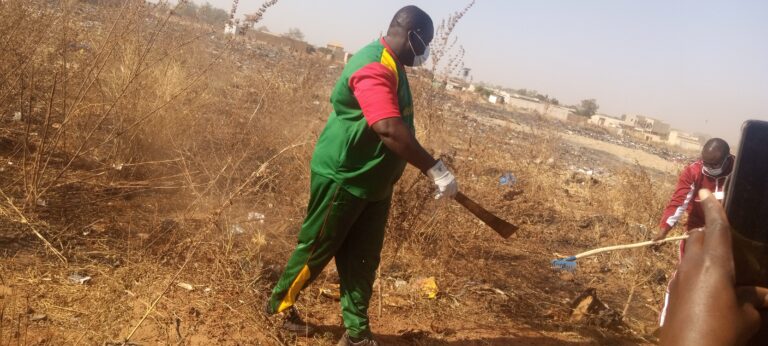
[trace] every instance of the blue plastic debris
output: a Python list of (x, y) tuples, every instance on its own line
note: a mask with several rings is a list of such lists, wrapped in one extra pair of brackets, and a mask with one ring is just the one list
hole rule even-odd
[(503, 186), (506, 185), (511, 187), (512, 186), (516, 184), (517, 180), (516, 176), (514, 174), (507, 172), (502, 175), (499, 180), (499, 184)]

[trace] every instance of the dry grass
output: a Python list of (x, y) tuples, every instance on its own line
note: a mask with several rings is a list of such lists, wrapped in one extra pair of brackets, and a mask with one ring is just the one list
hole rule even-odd
[[(171, 7), (132, 0), (96, 6), (72, 0), (55, 4), (12, 0), (0, 4), (0, 82), (0, 190), (9, 197), (0, 201), (1, 252), (0, 269), (0, 344), (118, 344), (128, 339), (141, 344), (332, 344), (339, 332), (331, 327), (312, 339), (296, 338), (276, 330), (274, 321), (258, 313), (295, 240), (308, 197), (309, 161), (313, 144), (328, 113), (327, 96), (341, 67), (318, 56), (261, 43), (248, 36), (222, 37), (218, 29), (176, 18)], [(523, 226), (521, 232), (505, 243), (455, 204), (433, 202), (431, 183), (410, 167), (397, 187), (374, 302), (373, 321), (391, 336), (390, 343), (442, 344), (470, 325), (478, 330), (487, 317), (504, 323), (504, 327), (555, 334), (579, 329), (568, 323), (566, 300), (591, 285), (607, 295), (606, 301), (626, 314), (632, 332), (597, 329), (602, 341), (628, 338), (654, 319), (645, 302), (664, 289), (653, 277), (670, 266), (673, 253), (654, 254), (640, 250), (584, 263), (583, 277), (564, 282), (547, 264), (556, 252), (565, 254), (596, 246), (648, 238), (667, 195), (650, 174), (634, 167), (595, 180), (568, 171), (569, 154), (551, 123), (537, 118), (504, 113), (434, 88), (431, 74), (413, 80), (420, 139), (455, 170), (463, 190), (503, 218)], [(327, 273), (307, 290), (299, 307), (316, 321), (333, 326), (338, 324), (336, 303), (314, 293), (333, 283), (334, 273)], [(435, 276), (441, 292), (437, 300), (424, 300), (416, 293), (400, 294), (395, 282)], [(449, 53), (454, 45), (449, 33), (471, 4), (444, 23), (439, 50), (452, 70), (461, 65), (461, 53)], [(477, 121), (476, 114), (542, 123), (531, 133), (508, 131)], [(498, 186), (498, 176), (512, 171), (520, 181), (511, 188)], [(67, 277), (74, 273), (93, 277), (86, 285), (72, 284)], [(506, 334), (490, 331), (468, 336), (483, 342)], [(193, 284), (193, 292), (176, 286), (178, 282)], [(67, 263), (58, 260), (53, 250), (60, 252)], [(20, 111), (22, 121), (10, 119)]]

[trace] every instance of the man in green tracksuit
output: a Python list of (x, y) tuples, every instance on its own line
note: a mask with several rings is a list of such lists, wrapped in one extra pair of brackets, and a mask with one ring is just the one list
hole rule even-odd
[(367, 312), (376, 271), (379, 264), (385, 229), (394, 185), (400, 177), (407, 163), (413, 164), (434, 181), (438, 191), (436, 198), (453, 197), (458, 190), (455, 179), (442, 162), (428, 154), (415, 138), (411, 93), (404, 66), (418, 66), (426, 60), (434, 33), (433, 23), (425, 12), (414, 6), (406, 6), (396, 13), (385, 36), (361, 49), (348, 62), (331, 95), (333, 110), (316, 145), (311, 164), (310, 198), (306, 217), (298, 237), (298, 244), (288, 260), (285, 270), (272, 292), (265, 309), (270, 314), (283, 312), (286, 316), (284, 328), (299, 332), (308, 331), (309, 327), (297, 314), (293, 306), (300, 291), (317, 277), (330, 260), (334, 258), (340, 278), (342, 314), (346, 331), (338, 345), (377, 345), (371, 333)]

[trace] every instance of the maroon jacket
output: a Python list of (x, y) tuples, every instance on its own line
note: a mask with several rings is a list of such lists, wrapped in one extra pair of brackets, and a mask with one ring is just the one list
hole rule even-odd
[[(719, 176), (715, 177), (703, 173), (703, 161), (699, 160), (691, 164), (684, 169), (680, 176), (675, 190), (670, 201), (664, 210), (659, 227), (667, 231), (673, 227), (681, 218), (684, 212), (688, 211), (688, 221), (685, 229), (688, 230), (704, 226), (704, 216), (698, 196), (699, 189), (705, 188), (710, 190), (718, 196), (724, 195), (725, 181), (732, 171), (735, 157), (731, 154), (724, 164), (723, 171)], [(720, 192), (723, 194), (716, 194)]]

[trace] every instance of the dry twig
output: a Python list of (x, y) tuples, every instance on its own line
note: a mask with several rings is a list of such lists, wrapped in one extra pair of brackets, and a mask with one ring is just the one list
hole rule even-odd
[(19, 222), (28, 226), (33, 233), (44, 243), (49, 250), (51, 250), (66, 266), (67, 262), (65, 257), (38, 231), (26, 217), (20, 209), (16, 207), (11, 198), (7, 195), (0, 188), (0, 194), (6, 199), (7, 203), (16, 214), (19, 218)]

